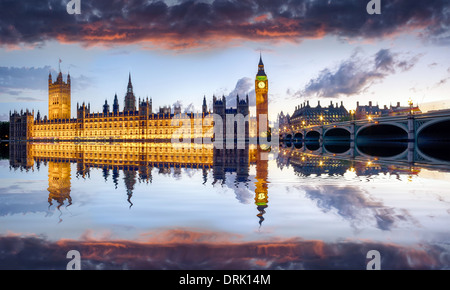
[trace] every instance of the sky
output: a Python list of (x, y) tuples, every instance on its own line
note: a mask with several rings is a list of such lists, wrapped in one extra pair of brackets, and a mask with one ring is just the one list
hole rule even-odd
[(68, 72), (72, 81), (72, 117), (76, 117), (76, 103), (90, 103), (91, 112), (100, 112), (106, 99), (111, 106), (116, 92), (122, 109), (130, 73), (136, 98), (152, 98), (154, 113), (162, 106), (181, 103), (184, 111), (200, 111), (204, 95), (211, 107), (213, 96), (226, 96), (232, 106), (237, 94), (243, 99), (247, 93), (254, 111), (254, 81), (260, 56), (263, 60), (269, 81), (269, 118), (274, 121), (279, 112), (292, 114), (296, 106), (308, 100), (313, 107), (320, 101), (322, 106), (342, 102), (348, 110), (356, 108), (356, 101), (365, 106), (370, 101), (381, 106), (400, 103), (407, 106), (409, 98), (424, 111), (450, 107), (450, 2), (446, 0), (415, 1), (409, 0), (380, 0), (380, 14), (368, 14), (366, 0), (186, 0), (174, 1), (130, 0), (80, 0), (81, 14), (69, 14), (66, 7), (70, 0), (51, 0), (29, 1), (1, 0), (0, 8), (0, 120), (8, 120), (10, 111), (26, 109), (40, 111), (41, 116), (48, 114), (48, 77), (49, 71), (55, 80), (60, 68), (65, 80)]

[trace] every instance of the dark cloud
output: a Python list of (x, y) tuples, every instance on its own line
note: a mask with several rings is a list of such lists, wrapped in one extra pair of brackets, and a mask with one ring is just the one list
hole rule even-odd
[(81, 15), (69, 15), (66, 11), (66, 1), (50, 0), (44, 2), (5, 0), (0, 2), (0, 44), (10, 46), (25, 44), (41, 45), (50, 40), (81, 43), (87, 45), (114, 45), (127, 43), (146, 42), (159, 47), (174, 49), (180, 49), (196, 47), (220, 47), (226, 43), (244, 40), (265, 41), (300, 41), (306, 38), (321, 38), (327, 35), (333, 35), (343, 39), (352, 38), (376, 38), (414, 31), (420, 31), (423, 38), (436, 43), (445, 44), (449, 43), (450, 5), (447, 0), (414, 1), (402, 0), (382, 2), (382, 15), (369, 15), (366, 11), (367, 1), (355, 0), (315, 0), (286, 0), (282, 1), (264, 0), (252, 1), (222, 0), (208, 1), (185, 0), (170, 5), (163, 1), (133, 0), (115, 0), (81, 1), (82, 11)]
[(375, 68), (378, 70), (382, 70), (390, 72), (394, 71), (393, 67), (394, 63), (394, 58), (390, 50), (388, 49), (382, 49), (376, 53), (375, 58)]
[(366, 91), (372, 84), (383, 79), (390, 74), (396, 73), (398, 71), (403, 72), (411, 69), (418, 61), (421, 55), (416, 55), (412, 57), (406, 58), (387, 49), (382, 49), (373, 56), (373, 60), (369, 59), (361, 58), (359, 51), (356, 51), (349, 59), (342, 61), (334, 70), (327, 68), (323, 69), (315, 79), (310, 80), (304, 89), (294, 94), (294, 97), (316, 96), (323, 98), (336, 98), (343, 95), (345, 96), (356, 95)]
[(151, 239), (141, 242), (123, 240), (97, 239), (66, 240), (52, 241), (40, 236), (22, 236), (11, 234), (0, 237), (0, 269), (55, 269), (64, 270), (70, 260), (65, 257), (70, 250), (77, 250), (80, 254), (82, 270), (109, 269), (154, 269), (177, 270), (256, 270), (273, 269), (280, 270), (309, 269), (344, 269), (365, 270), (368, 261), (366, 257), (368, 252), (375, 249), (379, 251), (381, 256), (381, 269), (447, 269), (450, 264), (450, 255), (447, 248), (437, 245), (416, 245), (402, 246), (392, 242), (384, 243), (368, 241), (346, 241), (330, 243), (319, 240), (311, 240), (278, 238), (271, 240), (248, 242), (241, 241), (235, 237), (230, 238), (230, 234), (217, 232), (199, 232), (182, 229), (148, 233)]

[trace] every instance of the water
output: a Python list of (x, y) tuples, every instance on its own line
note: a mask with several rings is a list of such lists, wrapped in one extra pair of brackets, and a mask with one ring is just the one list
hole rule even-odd
[(377, 250), (381, 257), (381, 269), (450, 269), (450, 172), (448, 164), (411, 164), (374, 158), (348, 158), (312, 152), (292, 146), (268, 154), (252, 148), (237, 150), (216, 150), (210, 147), (179, 149), (167, 144), (122, 143), (116, 144), (78, 144), (70, 143), (10, 145), (2, 142), (0, 168), (0, 267), (4, 269), (66, 269), (67, 252), (74, 249), (80, 252), (82, 269), (365, 269), (369, 260), (366, 256), (370, 250)]

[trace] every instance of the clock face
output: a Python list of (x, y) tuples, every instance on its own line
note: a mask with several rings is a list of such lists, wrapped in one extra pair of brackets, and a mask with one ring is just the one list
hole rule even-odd
[(262, 89), (265, 88), (265, 82), (262, 81), (258, 83), (258, 87)]

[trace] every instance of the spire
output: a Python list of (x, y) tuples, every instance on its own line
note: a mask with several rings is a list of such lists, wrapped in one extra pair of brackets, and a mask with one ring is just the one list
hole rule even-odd
[(262, 55), (260, 51), (260, 58), (258, 66), (258, 71), (257, 76), (266, 76), (264, 69), (264, 65), (262, 59)]
[(114, 98), (113, 107), (113, 113), (118, 113), (119, 111), (119, 105), (117, 95), (117, 93), (116, 93)]
[(131, 93), (133, 92), (133, 88), (131, 80), (131, 73), (129, 73), (129, 80), (127, 88), (127, 93)]
[(131, 81), (131, 73), (129, 73), (129, 79), (126, 96), (125, 97), (124, 107), (124, 111), (135, 111), (136, 109), (136, 100), (135, 96), (133, 92), (133, 89)]

